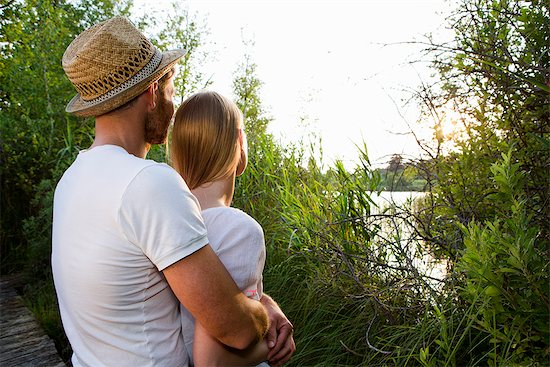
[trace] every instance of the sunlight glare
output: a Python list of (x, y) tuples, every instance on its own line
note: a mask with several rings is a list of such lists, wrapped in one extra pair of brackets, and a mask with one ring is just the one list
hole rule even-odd
[(436, 123), (435, 127), (436, 139), (442, 142), (445, 141), (456, 141), (464, 130), (464, 120), (462, 114), (457, 111), (453, 107), (445, 106), (442, 109), (439, 121)]

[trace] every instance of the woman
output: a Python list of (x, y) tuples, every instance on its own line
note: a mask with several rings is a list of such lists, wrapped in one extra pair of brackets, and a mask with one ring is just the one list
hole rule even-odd
[[(241, 211), (231, 207), (235, 184), (235, 177), (243, 173), (247, 164), (247, 146), (242, 114), (233, 102), (215, 92), (200, 92), (184, 101), (176, 113), (172, 134), (171, 153), (172, 164), (180, 174), (199, 201), (211, 246), (232, 276), (238, 286), (248, 297), (258, 300), (262, 297), (262, 273), (265, 261), (265, 246), (262, 228), (253, 218)], [(209, 335), (199, 323), (195, 323), (189, 312), (182, 307), (183, 331), (187, 348), (191, 358), (196, 366), (242, 365), (248, 366), (257, 364), (267, 359), (268, 348), (264, 340), (245, 352), (228, 348)]]

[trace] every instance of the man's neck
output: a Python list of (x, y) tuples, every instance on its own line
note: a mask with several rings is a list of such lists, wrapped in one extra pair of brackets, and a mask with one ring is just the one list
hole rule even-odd
[(204, 184), (199, 187), (192, 190), (191, 191), (198, 200), (202, 210), (214, 207), (229, 207), (232, 201), (234, 190), (235, 175), (232, 175), (231, 177)]
[(112, 145), (119, 146), (126, 150), (128, 153), (140, 158), (145, 158), (147, 154), (150, 149), (151, 145), (146, 143), (144, 144), (136, 144), (131, 142), (100, 136), (96, 135), (93, 143), (90, 147), (92, 150), (94, 147), (106, 145)]
[(91, 148), (103, 145), (114, 145), (122, 147), (130, 154), (144, 159), (150, 148), (150, 144), (145, 142), (144, 133), (144, 119), (139, 117), (140, 114), (130, 113), (116, 114), (110, 114), (96, 117), (95, 132), (95, 138)]

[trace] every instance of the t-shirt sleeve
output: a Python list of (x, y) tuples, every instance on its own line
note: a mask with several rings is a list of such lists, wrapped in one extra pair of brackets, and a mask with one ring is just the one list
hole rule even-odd
[(223, 231), (222, 241), (216, 251), (218, 256), (232, 277), (239, 288), (247, 297), (259, 300), (261, 298), (263, 289), (262, 274), (264, 268), (266, 255), (263, 230), (259, 224), (251, 217), (239, 211), (234, 211), (232, 216), (226, 217), (224, 221), (216, 223), (224, 228), (218, 228), (213, 230)]
[(169, 166), (162, 164), (154, 164), (141, 170), (128, 186), (123, 196), (119, 213), (120, 224), (127, 239), (140, 248), (143, 252), (160, 271), (196, 251), (206, 245), (208, 241), (198, 202), (189, 190), (182, 178)]

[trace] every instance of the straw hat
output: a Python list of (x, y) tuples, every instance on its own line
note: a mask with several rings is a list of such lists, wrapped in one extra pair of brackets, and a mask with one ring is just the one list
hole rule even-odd
[(63, 56), (62, 63), (66, 75), (79, 93), (67, 104), (66, 111), (79, 116), (98, 116), (108, 112), (124, 104), (144, 92), (150, 84), (159, 79), (172, 68), (175, 63), (187, 52), (182, 49), (161, 53), (128, 19), (122, 17), (116, 17), (95, 25), (83, 32), (70, 43)]

